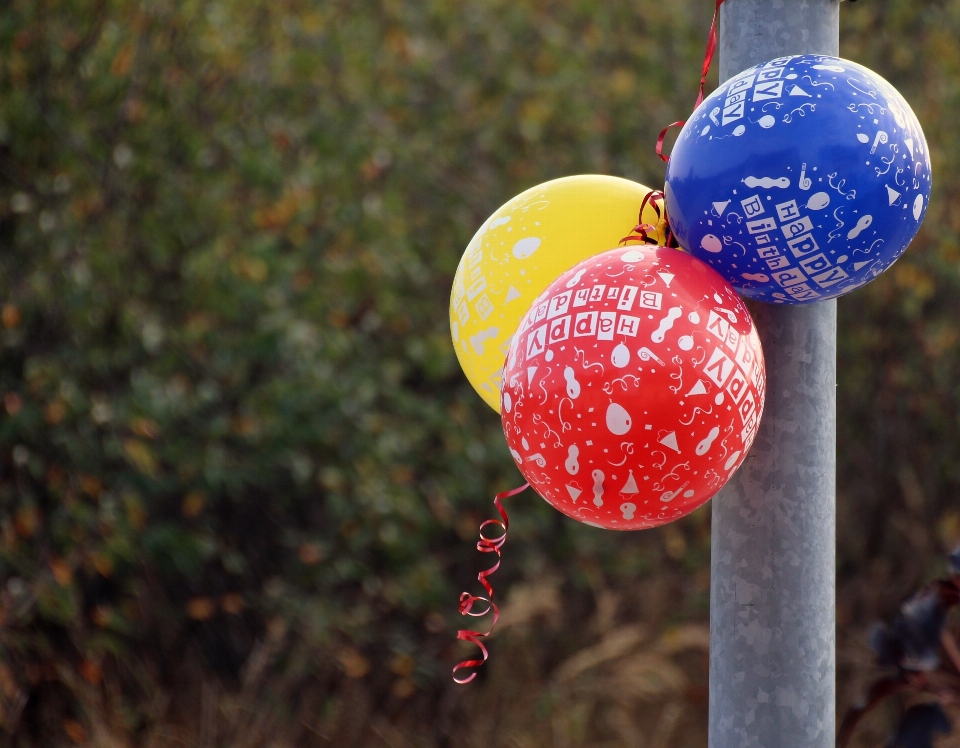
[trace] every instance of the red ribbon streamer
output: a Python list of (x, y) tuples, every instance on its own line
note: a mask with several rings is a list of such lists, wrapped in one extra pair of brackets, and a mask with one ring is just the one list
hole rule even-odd
[[(698, 96), (694, 106), (694, 110), (701, 104), (704, 98), (704, 90), (707, 76), (715, 54), (718, 43), (718, 37), (717, 24), (719, 16), (720, 8), (725, 0), (716, 0), (715, 11), (711, 25), (702, 70)], [(677, 126), (681, 127), (687, 122), (685, 120), (672, 123), (662, 130), (657, 141), (656, 152), (663, 162), (669, 162), (669, 156), (665, 156), (662, 151), (665, 138), (668, 131), (671, 127)]]
[(721, 5), (723, 4), (724, 0), (716, 0), (715, 13), (712, 20), (702, 71), (698, 96), (694, 108), (695, 109), (701, 104), (704, 98), (704, 89), (707, 75), (709, 71), (718, 43), (718, 35), (717, 24)]
[(682, 127), (686, 124), (686, 119), (669, 124), (660, 132), (656, 146), (656, 153), (664, 163), (669, 161), (669, 156), (664, 155), (662, 151), (666, 135), (670, 128), (675, 126)]
[(658, 244), (655, 235), (659, 227), (651, 224), (643, 223), (643, 212), (648, 202), (657, 214), (658, 222), (662, 215), (659, 203), (663, 201), (665, 197), (663, 192), (659, 191), (651, 191), (644, 198), (641, 204), (638, 219), (638, 224), (631, 230), (633, 233), (621, 239), (620, 244), (633, 240), (655, 245)]
[[(643, 242), (647, 244), (658, 245), (655, 235), (662, 226), (665, 236), (664, 246), (675, 248), (679, 247), (671, 227), (667, 213), (664, 193), (660, 191), (650, 191), (645, 197), (641, 204), (637, 225), (632, 230), (632, 234), (620, 239), (620, 245), (632, 240)], [(642, 222), (643, 212), (648, 202), (657, 214), (658, 222), (656, 226)], [(661, 213), (660, 203), (663, 203), (663, 208)]]
[[(477, 544), (477, 550), (483, 553), (497, 553), (498, 560), (493, 566), (479, 573), (477, 578), (486, 591), (487, 596), (476, 596), (464, 591), (460, 596), (459, 611), (464, 616), (481, 617), (492, 611), (494, 619), (486, 633), (466, 629), (457, 631), (457, 639), (478, 645), (483, 659), (464, 660), (453, 667), (453, 680), (459, 684), (470, 683), (476, 676), (476, 671), (464, 678), (458, 678), (456, 674), (459, 670), (478, 667), (488, 660), (489, 654), (481, 639), (490, 636), (499, 618), (499, 608), (493, 601), (494, 591), (487, 578), (498, 570), (501, 560), (501, 549), (506, 540), (509, 523), (508, 515), (500, 500), (515, 496), (528, 488), (530, 484), (526, 483), (519, 487), (496, 495), (493, 501), (502, 520), (491, 519), (485, 520), (479, 527), (480, 539)], [(502, 534), (497, 537), (489, 538), (483, 534), (484, 527), (498, 525), (502, 530)], [(473, 611), (474, 604), (479, 602), (487, 603), (484, 609), (478, 612)]]

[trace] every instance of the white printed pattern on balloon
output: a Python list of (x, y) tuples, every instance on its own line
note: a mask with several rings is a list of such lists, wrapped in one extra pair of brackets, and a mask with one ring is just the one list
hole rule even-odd
[[(772, 301), (809, 301), (837, 295), (869, 282), (892, 264), (873, 253), (885, 241), (869, 230), (874, 216), (858, 214), (856, 192), (849, 189), (843, 176), (824, 165), (800, 163), (785, 166), (786, 174), (747, 176), (743, 181), (744, 190), (734, 189), (734, 194), (719, 196), (700, 223), (708, 227), (697, 249), (713, 254), (736, 247), (743, 264), (739, 285), (748, 296), (753, 283), (777, 282), (783, 291), (774, 293)], [(690, 125), (683, 137), (718, 139), (745, 136), (753, 124), (763, 129), (790, 125), (796, 118), (814, 115), (821, 90), (849, 95), (848, 111), (859, 120), (857, 140), (863, 147), (864, 159), (885, 186), (888, 198), (887, 210), (898, 210), (903, 221), (919, 223), (926, 206), (921, 191), (930, 178), (929, 154), (924, 151), (922, 132), (913, 111), (901, 109), (899, 93), (877, 77), (868, 86), (856, 70), (833, 57), (784, 57), (742, 72), (713, 95), (723, 97), (723, 105), (705, 109)], [(793, 184), (811, 194), (806, 204), (776, 196)], [(830, 80), (814, 80), (811, 74), (800, 74), (808, 63), (821, 76), (830, 74)], [(888, 131), (880, 128), (880, 117), (889, 111), (893, 118)]]
[[(511, 233), (515, 224), (518, 231), (535, 230), (539, 223), (533, 220), (537, 212), (545, 210), (550, 204), (544, 193), (538, 191), (510, 207), (511, 215), (488, 218), (471, 240), (455, 276), (452, 291), (452, 309), (456, 319), (451, 319), (451, 332), (454, 341), (465, 354), (471, 349), (478, 356), (483, 355), (487, 345), (497, 340), (503, 331), (495, 325), (489, 325), (469, 337), (461, 336), (460, 331), (472, 318), (484, 323), (499, 308), (520, 298), (523, 294), (512, 284), (525, 282), (518, 277), (504, 287), (491, 287), (482, 272), (481, 262), (485, 251), (502, 266), (513, 262), (529, 260), (543, 244), (539, 236), (526, 236), (510, 239), (510, 252), (504, 251), (499, 254), (489, 241), (488, 232), (505, 225)], [(501, 386), (500, 375), (499, 370), (479, 385), (490, 394), (498, 392)], [(506, 356), (511, 340), (510, 335), (498, 345), (499, 352)]]
[[(529, 397), (541, 404), (548, 393), (543, 384), (549, 376), (555, 392), (554, 422), (542, 421), (541, 443), (517, 443), (522, 452), (510, 449), (517, 463), (561, 472), (565, 491), (557, 493), (532, 477), (533, 486), (554, 506), (573, 505), (577, 515), (588, 525), (593, 512), (616, 510), (625, 523), (681, 516), (671, 503), (677, 496), (692, 497), (685, 476), (684, 454), (703, 456), (713, 452), (716, 481), (738, 467), (759, 426), (765, 388), (763, 370), (754, 357), (756, 331), (743, 336), (733, 327), (746, 313), (737, 296), (706, 298), (689, 308), (669, 302), (671, 273), (648, 274), (645, 287), (609, 284), (591, 268), (589, 274), (578, 272), (566, 291), (538, 299), (522, 322), (506, 369), (512, 373), (501, 397), (511, 400), (512, 408), (503, 412), (507, 436), (525, 416), (522, 403)], [(644, 368), (652, 365), (683, 373), (693, 383), (686, 388), (687, 414), (676, 424), (662, 424), (649, 412), (631, 413), (616, 397), (642, 385)], [(573, 367), (555, 371), (547, 364), (551, 348), (574, 346), (580, 371), (616, 371), (605, 412), (581, 412), (578, 401), (582, 386)], [(620, 455), (608, 454), (604, 464), (584, 464), (582, 447), (591, 446), (590, 429), (601, 429), (623, 438)], [(740, 430), (723, 432), (714, 424), (722, 407), (739, 413)], [(552, 443), (558, 433), (565, 433), (560, 465), (550, 465), (539, 451)], [(638, 484), (657, 491), (656, 515), (633, 496), (641, 492)], [(669, 335), (673, 322), (683, 316), (699, 329), (692, 335)], [(606, 359), (602, 353), (593, 358), (592, 342), (620, 340)]]

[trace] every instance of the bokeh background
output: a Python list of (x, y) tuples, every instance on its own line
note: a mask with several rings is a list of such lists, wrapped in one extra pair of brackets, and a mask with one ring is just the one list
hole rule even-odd
[[(659, 187), (665, 171), (652, 149), (661, 127), (690, 113), (713, 3), (701, 0), (7, 0), (0, 12), (0, 741), (10, 746), (267, 746), (548, 748), (705, 746), (710, 508), (659, 530), (620, 535), (576, 525), (530, 494), (511, 500), (511, 535), (496, 585), (505, 604), (490, 663), (469, 687), (453, 686), (449, 668), (474, 650), (455, 641), (457, 599), (485, 562), (473, 544), (494, 492), (519, 484), (495, 414), (473, 393), (457, 366), (446, 321), (449, 287), (463, 247), (488, 214), (515, 194), (545, 179), (585, 172), (614, 174)], [(947, 569), (944, 554), (960, 540), (960, 0), (864, 0), (842, 6), (842, 54), (878, 70), (905, 93), (925, 129), (934, 163), (934, 195), (923, 228), (904, 258), (876, 282), (840, 301), (838, 561), (839, 714), (858, 699), (876, 673), (865, 638), (872, 620), (894, 612), (904, 596)], [(880, 745), (903, 705), (895, 701), (863, 723), (857, 745)]]

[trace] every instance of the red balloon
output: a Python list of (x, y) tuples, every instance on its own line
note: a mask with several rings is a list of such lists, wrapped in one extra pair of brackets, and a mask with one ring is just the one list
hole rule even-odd
[(601, 253), (564, 273), (535, 301), (512, 340), (505, 365), (501, 395), (502, 424), (513, 458), (528, 481), (551, 505), (580, 522), (609, 529), (632, 530), (659, 526), (688, 514), (714, 496), (743, 461), (755, 437), (764, 402), (765, 370), (760, 342), (752, 320), (741, 299), (720, 275), (691, 255), (671, 248), (632, 246)]

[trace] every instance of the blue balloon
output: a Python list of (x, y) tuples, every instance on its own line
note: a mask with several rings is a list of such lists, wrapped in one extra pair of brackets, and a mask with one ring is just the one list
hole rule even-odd
[(928, 148), (920, 125), (907, 102), (886, 80), (856, 63), (830, 56), (804, 55), (776, 59), (741, 72), (707, 97), (682, 129), (668, 164), (665, 189), (668, 217), (681, 246), (720, 272), (744, 296), (771, 303), (806, 303), (840, 296), (874, 279), (896, 260), (914, 237), (926, 212), (931, 188), (931, 169)]

